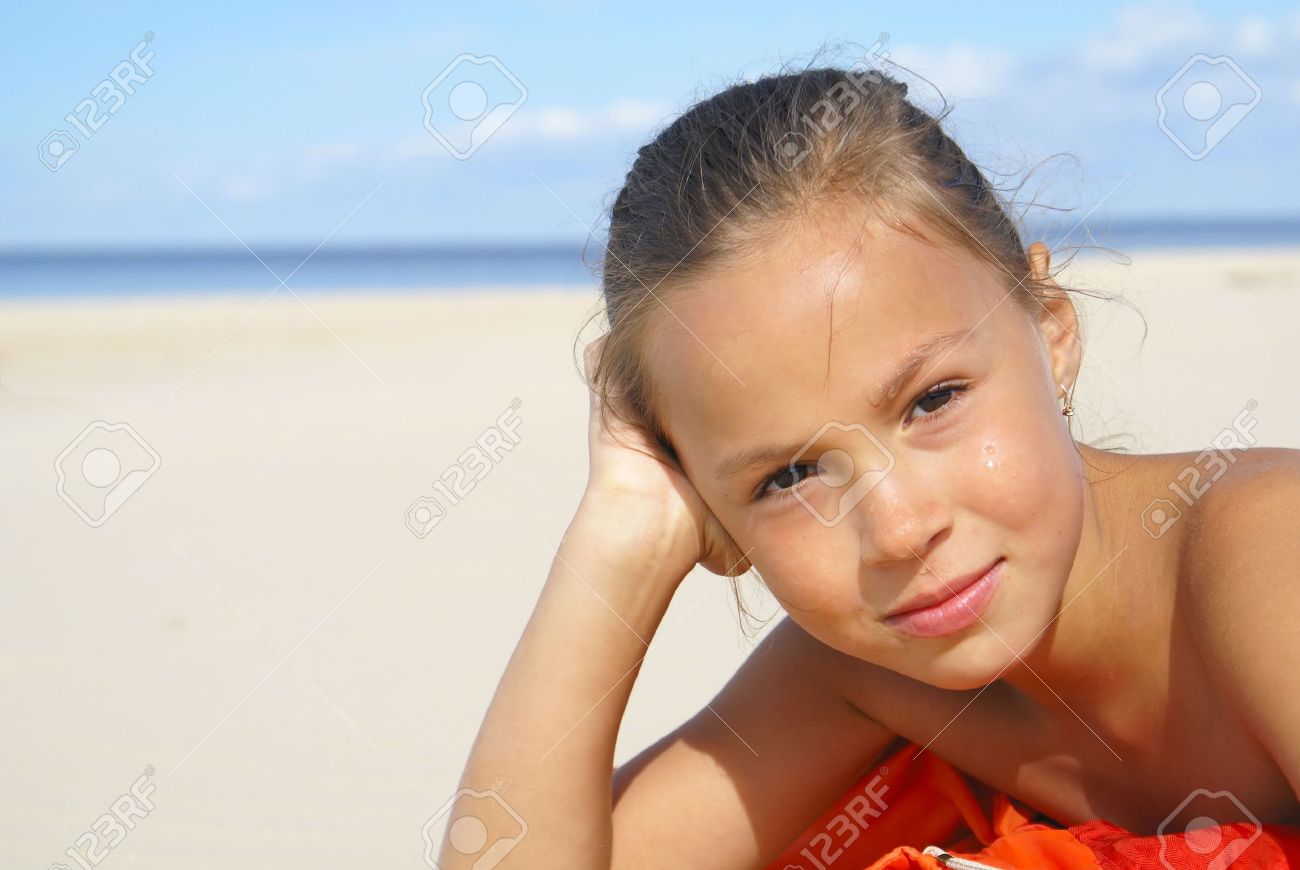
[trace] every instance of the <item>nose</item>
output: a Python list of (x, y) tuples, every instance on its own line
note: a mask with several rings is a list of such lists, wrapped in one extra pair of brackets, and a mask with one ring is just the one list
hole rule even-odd
[(907, 561), (925, 557), (952, 527), (951, 511), (940, 490), (915, 469), (907, 469), (900, 462), (875, 485), (856, 508), (862, 534), (862, 559), (867, 562)]

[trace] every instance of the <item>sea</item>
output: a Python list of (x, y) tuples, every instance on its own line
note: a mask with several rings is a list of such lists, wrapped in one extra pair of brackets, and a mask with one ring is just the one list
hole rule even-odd
[[(275, 245), (191, 247), (0, 248), (0, 298), (53, 298), (87, 296), (171, 296), (222, 293), (268, 294), (283, 284), (298, 293), (364, 289), (437, 293), (453, 289), (498, 287), (597, 286), (602, 246), (594, 239), (587, 242), (528, 244), (421, 244), (391, 245), (332, 243), (320, 247)], [(1089, 220), (1085, 227), (1065, 224), (1028, 229), (1025, 238), (1041, 238), (1055, 249), (1102, 254), (1098, 245), (1123, 255), (1150, 248), (1300, 247), (1300, 218), (1190, 218)]]

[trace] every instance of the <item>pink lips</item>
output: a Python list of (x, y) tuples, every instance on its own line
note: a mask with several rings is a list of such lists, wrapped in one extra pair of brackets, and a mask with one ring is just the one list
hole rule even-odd
[(1000, 558), (991, 568), (975, 581), (944, 600), (929, 606), (918, 608), (884, 618), (885, 624), (902, 632), (916, 636), (930, 637), (946, 635), (961, 630), (978, 621), (1000, 582), (1004, 572), (1005, 559)]

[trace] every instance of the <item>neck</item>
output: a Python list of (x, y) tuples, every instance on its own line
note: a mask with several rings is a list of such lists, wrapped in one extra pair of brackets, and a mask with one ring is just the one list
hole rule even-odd
[(1028, 650), (1002, 675), (1002, 680), (1056, 720), (1067, 720), (1079, 728), (1093, 731), (1113, 752), (1123, 755), (1122, 745), (1135, 738), (1125, 718), (1135, 715), (1138, 699), (1150, 695), (1152, 667), (1158, 667), (1157, 645), (1168, 641), (1168, 627), (1161, 631), (1160, 604), (1165, 598), (1158, 594), (1168, 576), (1167, 568), (1152, 556), (1164, 552), (1141, 530), (1140, 517), (1144, 487), (1140, 484), (1139, 457), (1108, 453), (1079, 444), (1084, 485), (1083, 529), (1074, 562), (1067, 579), (1058, 615)]

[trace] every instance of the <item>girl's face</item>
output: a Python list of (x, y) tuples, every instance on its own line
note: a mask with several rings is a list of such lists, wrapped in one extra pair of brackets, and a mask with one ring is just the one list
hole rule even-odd
[[(1060, 385), (1073, 383), (1079, 360), (1073, 307), (1064, 302), (1030, 313), (1008, 293), (1012, 279), (957, 246), (931, 244), (883, 225), (829, 217), (792, 232), (762, 258), (722, 269), (667, 296), (647, 346), (665, 428), (689, 479), (796, 623), (828, 646), (941, 688), (962, 689), (987, 684), (1028, 647), (1057, 613), (1082, 531), (1084, 481), (1074, 445), (1060, 410)], [(1000, 560), (1000, 576), (973, 624), (925, 635), (886, 618), (922, 595), (960, 586)]]

